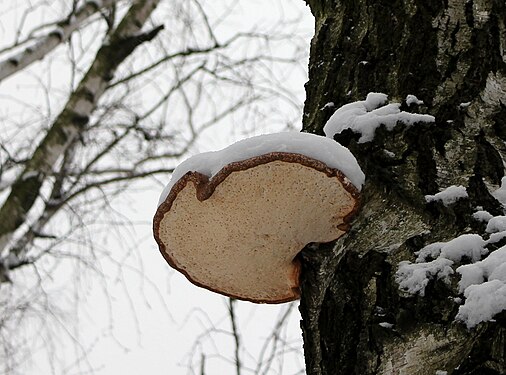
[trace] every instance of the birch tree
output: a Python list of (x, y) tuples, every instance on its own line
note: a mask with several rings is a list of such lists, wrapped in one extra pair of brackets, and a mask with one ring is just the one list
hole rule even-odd
[[(237, 134), (265, 125), (268, 113), (270, 125), (280, 128), (291, 127), (301, 107), (297, 97), (282, 82), (304, 62), (305, 48), (296, 20), (282, 20), (276, 25), (231, 26), (226, 23), (241, 7), (241, 2), (231, 1), (215, 6), (198, 0), (169, 2), (164, 0), (100, 1), (31, 1), (2, 4), (2, 44), (0, 48), (0, 129), (0, 361), (3, 373), (16, 373), (30, 356), (34, 346), (44, 346), (49, 353), (56, 351), (47, 327), (67, 313), (46, 291), (57, 268), (74, 266), (76, 285), (67, 287), (78, 290), (78, 277), (88, 272), (106, 283), (100, 264), (102, 258), (114, 259), (114, 255), (96, 240), (96, 230), (113, 232), (134, 224), (114, 210), (111, 203), (128, 191), (148, 182), (161, 187), (177, 163), (195, 148), (204, 131), (229, 123)], [(23, 323), (32, 326), (31, 332), (48, 330), (41, 341), (28, 339)], [(85, 357), (86, 348), (79, 348), (77, 357)], [(285, 52), (277, 55), (276, 50), (282, 45)]]
[[(306, 1), (315, 17), (315, 34), (312, 40), (306, 101), (303, 120), (305, 131), (320, 133), (336, 109), (347, 103), (364, 100), (372, 92), (388, 94), (390, 102), (401, 104), (401, 110), (433, 115), (436, 121), (412, 124), (383, 122), (367, 140), (354, 124), (343, 124), (334, 138), (353, 152), (367, 177), (361, 196), (361, 208), (346, 236), (331, 244), (307, 247), (303, 254), (301, 313), (307, 375), (363, 374), (506, 374), (504, 274), (500, 272), (504, 250), (504, 183), (504, 131), (506, 111), (506, 6), (504, 1)], [(391, 110), (392, 106), (374, 111), (378, 105), (363, 111), (371, 119)]]

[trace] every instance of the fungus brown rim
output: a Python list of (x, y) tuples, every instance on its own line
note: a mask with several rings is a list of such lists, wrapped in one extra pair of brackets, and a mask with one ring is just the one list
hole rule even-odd
[[(293, 301), (300, 297), (300, 290), (299, 286), (292, 288), (295, 296), (281, 299), (251, 299), (231, 294), (201, 283), (195, 280), (184, 270), (179, 268), (168, 252), (166, 247), (159, 237), (159, 231), (160, 225), (166, 213), (170, 211), (173, 203), (180, 191), (191, 181), (195, 186), (197, 200), (202, 201), (207, 200), (213, 193), (217, 186), (225, 180), (231, 173), (248, 169), (275, 161), (280, 161), (300, 164), (324, 173), (329, 177), (337, 177), (345, 189), (354, 198), (355, 203), (350, 213), (343, 218), (343, 222), (337, 228), (345, 232), (349, 231), (351, 221), (357, 212), (359, 205), (359, 191), (340, 170), (329, 167), (324, 163), (320, 161), (301, 154), (281, 152), (273, 152), (225, 165), (216, 175), (210, 178), (202, 173), (190, 171), (181, 177), (172, 187), (164, 201), (158, 207), (153, 220), (153, 228), (154, 236), (162, 255), (171, 267), (179, 271), (193, 284), (223, 295), (233, 298), (256, 303), (266, 303), (273, 304)], [(296, 256), (292, 262), (295, 267), (294, 278), (299, 283), (301, 265), (299, 260)]]

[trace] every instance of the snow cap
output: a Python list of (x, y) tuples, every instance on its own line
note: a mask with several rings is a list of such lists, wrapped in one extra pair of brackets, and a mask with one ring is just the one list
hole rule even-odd
[[(350, 181), (352, 177), (361, 187), (360, 168), (349, 151), (330, 139), (304, 133), (280, 133), (250, 138), (217, 152), (198, 155), (186, 161), (175, 172), (168, 190), (162, 193), (162, 199), (154, 218), (154, 235), (162, 254), (170, 265), (180, 271), (195, 284), (231, 297), (259, 303), (280, 303), (299, 298), (299, 282), (300, 264), (296, 256), (310, 242), (331, 242), (340, 237), (348, 230), (351, 217), (357, 211), (359, 189)], [(330, 153), (345, 160), (352, 165), (346, 165), (347, 174), (334, 166), (340, 163), (331, 158)], [(319, 154), (324, 155), (323, 160), (316, 158)], [(334, 151), (327, 148), (332, 143)]]

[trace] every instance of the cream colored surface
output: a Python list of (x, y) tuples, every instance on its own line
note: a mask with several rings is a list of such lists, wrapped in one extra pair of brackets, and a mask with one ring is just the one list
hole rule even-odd
[(292, 289), (299, 283), (294, 274), (296, 270), (292, 261), (299, 251), (309, 242), (329, 242), (344, 234), (337, 227), (354, 206), (354, 199), (343, 187), (337, 177), (329, 177), (320, 171), (295, 163), (275, 161), (245, 170), (231, 173), (216, 189), (210, 198), (202, 202), (197, 201), (195, 187), (189, 182), (175, 199), (170, 211), (166, 213), (160, 224), (160, 236), (169, 254), (179, 269), (188, 274), (192, 280), (212, 289), (241, 298), (253, 300), (279, 300), (295, 297), (296, 293)]

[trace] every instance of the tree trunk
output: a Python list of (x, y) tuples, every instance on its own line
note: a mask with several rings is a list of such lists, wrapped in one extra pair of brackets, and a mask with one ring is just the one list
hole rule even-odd
[(89, 0), (77, 8), (68, 18), (55, 23), (55, 28), (47, 33), (31, 41), (28, 37), (26, 41), (27, 46), (20, 52), (0, 62), (0, 82), (14, 74), (21, 71), (33, 63), (42, 59), (53, 51), (57, 47), (61, 44), (69, 40), (73, 32), (77, 30), (85, 24), (91, 17), (102, 9), (112, 7), (116, 0), (105, 0), (103, 1)]
[[(307, 246), (301, 257), (303, 262), (301, 310), (307, 373), (311, 375), (361, 374), (450, 374), (506, 374), (506, 313), (497, 314), (494, 321), (482, 323), (471, 329), (454, 319), (459, 308), (455, 274), (451, 284), (433, 279), (425, 288), (425, 296), (407, 294), (400, 291), (395, 275), (400, 261), (415, 261), (414, 252), (431, 243), (450, 240), (464, 233), (485, 234), (485, 226), (471, 216), (479, 206), (493, 215), (503, 215), (503, 208), (490, 192), (499, 187), (504, 173), (506, 126), (506, 7), (504, 0), (411, 0), (407, 1), (375, 0), (307, 0), (316, 21), (315, 35), (312, 41), (303, 130), (320, 134), (324, 125), (333, 112), (331, 102), (337, 107), (352, 101), (363, 100), (369, 92), (384, 92), (392, 101), (401, 102), (409, 94), (416, 95), (425, 104), (408, 107), (405, 102), (401, 108), (435, 116), (435, 123), (421, 123), (410, 127), (399, 124), (391, 132), (380, 126), (372, 142), (358, 143), (358, 135), (346, 130), (334, 138), (353, 152), (367, 177), (361, 198), (361, 209), (353, 222), (350, 232), (335, 243)], [(452, 185), (464, 185), (469, 197), (447, 206), (439, 202), (426, 203), (425, 195), (432, 194)]]

